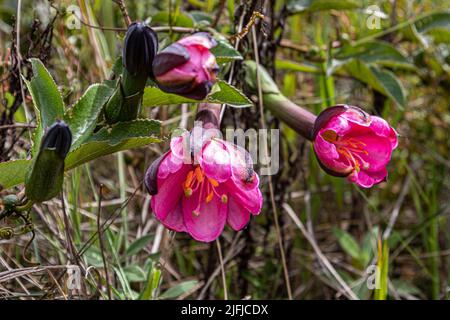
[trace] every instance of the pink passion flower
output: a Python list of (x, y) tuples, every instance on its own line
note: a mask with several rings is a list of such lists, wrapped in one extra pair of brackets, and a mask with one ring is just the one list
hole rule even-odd
[(313, 145), (316, 156), (323, 169), (331, 175), (344, 177), (361, 187), (368, 188), (385, 180), (387, 176), (387, 171), (386, 167), (390, 160), (392, 152), (397, 146), (397, 134), (384, 119), (376, 116), (371, 116), (355, 106), (339, 105), (324, 110), (316, 119), (313, 131)]
[(259, 179), (253, 168), (250, 155), (242, 148), (218, 138), (211, 138), (201, 145), (198, 152), (185, 156), (186, 144), (190, 136), (182, 135), (171, 140), (170, 150), (151, 165), (146, 174), (145, 183), (149, 193), (153, 195), (151, 201), (151, 207), (157, 219), (166, 227), (177, 232), (187, 232), (197, 241), (209, 242), (217, 239), (227, 224), (236, 231), (243, 229), (249, 222), (251, 215), (259, 214), (262, 204), (262, 196), (259, 186)]
[(160, 52), (155, 58), (153, 62), (153, 71), (159, 88), (165, 92), (178, 94), (191, 99), (202, 100), (207, 96), (216, 80), (216, 76), (219, 69), (215, 57), (209, 50), (216, 45), (216, 41), (206, 33), (198, 33), (183, 38), (177, 42), (172, 44)]

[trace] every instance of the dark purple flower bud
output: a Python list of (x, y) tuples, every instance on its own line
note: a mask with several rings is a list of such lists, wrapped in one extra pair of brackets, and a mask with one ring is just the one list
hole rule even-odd
[(51, 150), (55, 150), (58, 155), (63, 159), (65, 158), (68, 153), (71, 146), (72, 140), (72, 135), (70, 130), (67, 124), (63, 121), (58, 120), (57, 122), (52, 125), (42, 139), (42, 141), (40, 149), (42, 150), (47, 149)]
[(219, 69), (215, 57), (209, 50), (216, 45), (216, 41), (210, 37), (207, 33), (197, 33), (184, 38), (166, 48), (156, 56), (153, 62), (153, 73), (160, 89), (169, 93), (174, 93), (189, 98), (197, 100), (203, 100), (209, 93), (216, 80), (217, 73)]
[(148, 26), (144, 23), (140, 22), (134, 22), (129, 27), (125, 37), (123, 51), (123, 64), (126, 69), (132, 76), (143, 75), (153, 77), (152, 70), (152, 64), (158, 50), (158, 39), (156, 33)]

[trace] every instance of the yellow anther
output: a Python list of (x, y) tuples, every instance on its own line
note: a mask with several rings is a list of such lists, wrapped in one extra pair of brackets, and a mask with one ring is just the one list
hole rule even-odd
[(211, 191), (206, 198), (206, 203), (208, 203), (213, 199), (213, 195), (214, 195), (213, 191)]
[(188, 172), (184, 185), (185, 190), (187, 187), (191, 186), (193, 179), (194, 172), (192, 170)]
[(222, 203), (226, 204), (228, 202), (228, 198), (227, 195), (223, 194), (221, 197), (221, 199)]
[(219, 185), (219, 184), (215, 179), (209, 178), (208, 179), (212, 185), (214, 187), (218, 187)]
[(192, 195), (193, 191), (191, 188), (185, 188), (184, 191), (185, 197), (190, 197)]
[(199, 166), (195, 170), (195, 175), (197, 179), (198, 182), (201, 183), (203, 182), (204, 176), (202, 171)]

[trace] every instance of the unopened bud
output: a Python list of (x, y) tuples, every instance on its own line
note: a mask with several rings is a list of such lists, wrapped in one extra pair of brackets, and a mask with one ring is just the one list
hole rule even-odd
[(50, 199), (56, 196), (61, 191), (64, 174), (64, 161), (70, 149), (72, 141), (72, 135), (68, 126), (62, 121), (58, 121), (51, 126), (41, 140), (41, 145), (38, 153), (34, 159), (32, 166), (29, 171), (25, 182), (25, 188), (27, 199), (36, 202), (42, 202)]

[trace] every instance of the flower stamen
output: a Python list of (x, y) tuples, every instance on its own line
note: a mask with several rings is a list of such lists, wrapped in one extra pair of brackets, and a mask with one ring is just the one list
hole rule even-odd
[(222, 202), (226, 203), (227, 199), (224, 200), (223, 196), (218, 193), (216, 189), (219, 185), (218, 181), (212, 178), (207, 177), (204, 173), (200, 166), (196, 166), (195, 169), (189, 171), (183, 184), (184, 194), (186, 198), (190, 197), (200, 188), (199, 198), (199, 203), (197, 208), (193, 212), (193, 216), (198, 216), (200, 213), (199, 209), (201, 201), (205, 201), (206, 204), (213, 200), (214, 196), (215, 195), (220, 198)]
[(364, 170), (369, 168), (369, 163), (362, 158), (360, 154), (369, 155), (369, 154), (365, 148), (367, 144), (363, 142), (352, 137), (350, 138), (344, 138), (338, 135), (334, 130), (328, 130), (322, 133), (323, 139), (332, 144), (336, 146), (337, 152), (345, 158), (346, 158), (350, 165), (354, 167), (357, 172), (359, 172), (362, 166)]

